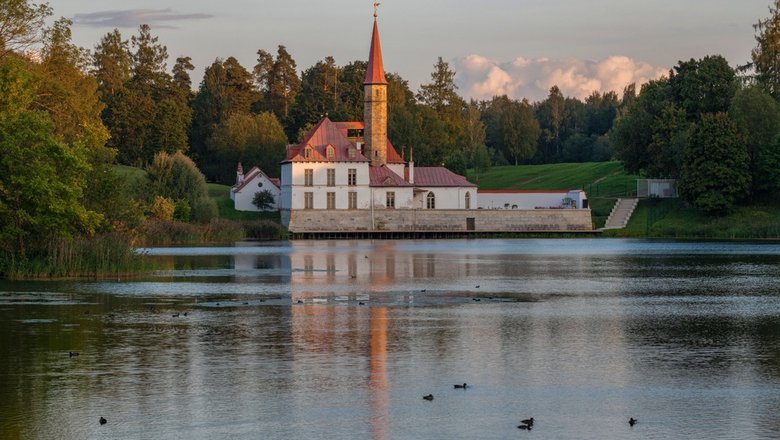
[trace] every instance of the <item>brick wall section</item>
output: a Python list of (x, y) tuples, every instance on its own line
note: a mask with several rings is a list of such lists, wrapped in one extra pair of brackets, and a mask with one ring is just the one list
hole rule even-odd
[(551, 232), (588, 231), (592, 230), (591, 210), (587, 209), (544, 209), (522, 210), (382, 210), (374, 210), (373, 218), (370, 210), (297, 210), (291, 213), (283, 213), (283, 221), (289, 215), (288, 229), (293, 233), (314, 232), (327, 232), (404, 231), (435, 231), (448, 232), (467, 231), (467, 218), (474, 218), (474, 231), (481, 232)]

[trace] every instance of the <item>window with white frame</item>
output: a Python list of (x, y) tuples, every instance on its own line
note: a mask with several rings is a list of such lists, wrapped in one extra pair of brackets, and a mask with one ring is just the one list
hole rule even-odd
[(429, 192), (426, 197), (426, 205), (427, 209), (435, 209), (435, 196), (433, 192)]
[(313, 186), (313, 169), (304, 169), (304, 185), (307, 186)]
[(327, 186), (335, 186), (335, 170), (334, 168), (331, 168), (327, 169)]

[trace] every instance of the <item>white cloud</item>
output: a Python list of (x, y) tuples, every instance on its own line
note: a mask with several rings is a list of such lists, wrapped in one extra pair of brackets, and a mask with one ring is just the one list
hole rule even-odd
[(519, 99), (527, 98), (531, 101), (543, 100), (548, 94), (551, 87), (557, 85), (565, 96), (584, 99), (594, 91), (604, 92), (615, 91), (620, 95), (627, 84), (636, 83), (637, 88), (649, 81), (667, 74), (668, 70), (623, 56), (614, 56), (598, 61), (572, 59), (528, 58), (519, 57), (509, 62), (500, 62), (474, 54), (456, 60), (454, 67), (456, 73), (456, 82), (462, 94), (467, 98), (486, 99), (505, 94), (512, 98)]

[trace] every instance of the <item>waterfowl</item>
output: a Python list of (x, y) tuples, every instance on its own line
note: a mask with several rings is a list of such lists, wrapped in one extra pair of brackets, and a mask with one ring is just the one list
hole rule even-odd
[(178, 313), (174, 313), (176, 314), (172, 314), (172, 317), (178, 317), (181, 315)]
[(526, 430), (530, 430), (532, 429), (532, 425), (531, 425), (522, 424), (517, 427), (520, 429)]
[(465, 383), (461, 384), (463, 385), (459, 384), (455, 384), (454, 387), (456, 389), (464, 389), (468, 388), (468, 385)]
[(432, 401), (434, 398), (432, 394), (428, 394), (428, 395), (423, 396), (424, 401), (425, 400)]
[(361, 305), (365, 305), (365, 303), (364, 302), (360, 302), (357, 304)]
[(476, 289), (480, 288), (480, 285), (476, 285), (475, 288), (478, 288)]
[(637, 423), (637, 419), (635, 419), (632, 417), (631, 417), (628, 422), (631, 427), (632, 427)]
[(79, 356), (80, 354), (79, 352), (73, 351), (69, 351), (69, 357)]
[(99, 419), (99, 423), (102, 425), (106, 424), (107, 422), (107, 420), (103, 417), (101, 416)]
[(533, 426), (534, 422), (534, 418), (532, 417), (527, 419), (521, 420), (521, 423), (530, 426), (528, 427)]

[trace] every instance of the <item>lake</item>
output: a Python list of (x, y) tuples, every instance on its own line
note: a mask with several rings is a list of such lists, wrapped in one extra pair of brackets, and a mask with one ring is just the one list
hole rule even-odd
[[(0, 282), (0, 437), (12, 439), (238, 438), (265, 439), (504, 439), (508, 438), (581, 439), (780, 439), (780, 243), (646, 241), (610, 239), (490, 240), (370, 241), (304, 241), (236, 244), (232, 247), (143, 249), (163, 270), (141, 278), (92, 281)], [(532, 431), (517, 429), (521, 419), (535, 417)]]

